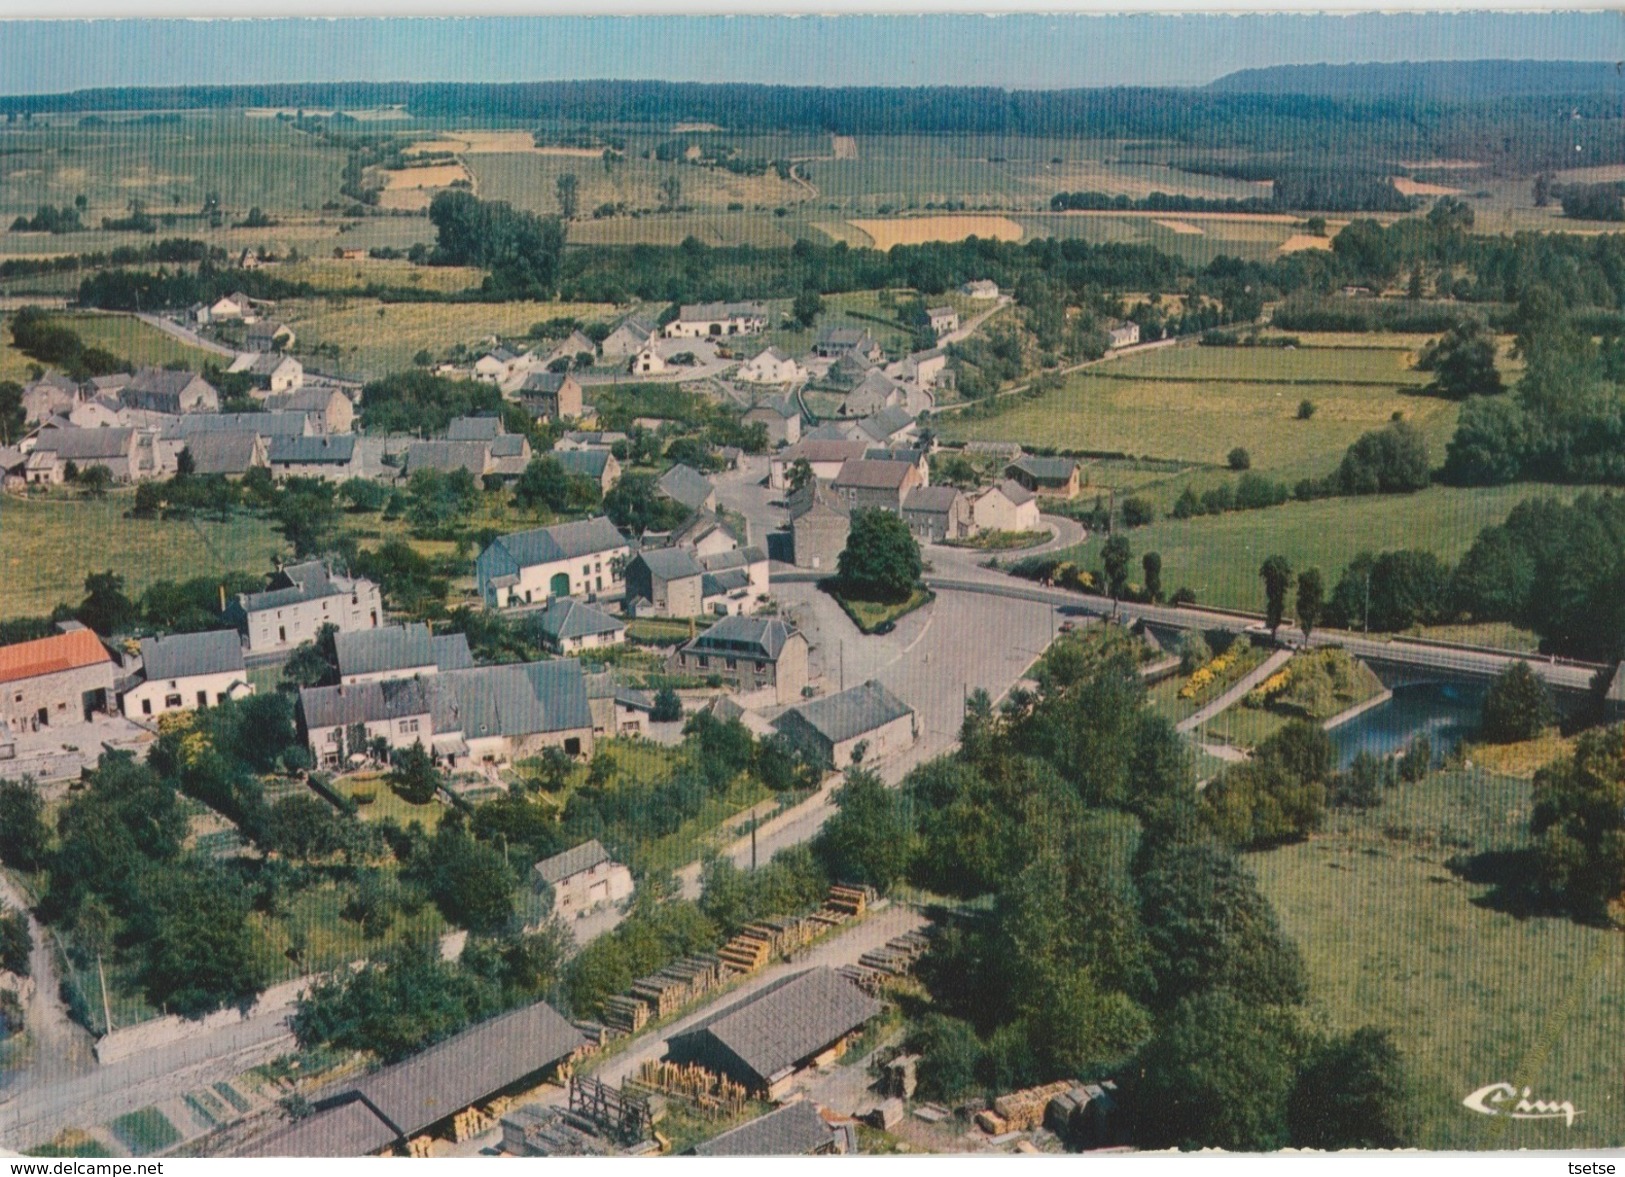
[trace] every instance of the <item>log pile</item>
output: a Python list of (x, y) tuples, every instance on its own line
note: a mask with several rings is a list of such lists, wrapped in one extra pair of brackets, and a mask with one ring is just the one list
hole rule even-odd
[(678, 1064), (664, 1060), (647, 1060), (640, 1068), (636, 1082), (641, 1086), (683, 1099), (707, 1114), (716, 1117), (734, 1116), (742, 1113), (749, 1094), (741, 1084), (694, 1064)]
[(888, 979), (911, 975), (916, 964), (929, 947), (930, 940), (924, 931), (914, 930), (893, 938), (884, 945), (863, 954), (857, 964), (842, 966), (838, 971), (865, 991), (874, 995)]
[(453, 1115), (451, 1136), (452, 1142), (461, 1143), (488, 1130), (495, 1121), (491, 1115), (477, 1107), (471, 1107)]
[(642, 1029), (649, 1019), (649, 1007), (640, 1000), (634, 998), (616, 995), (605, 999), (603, 1003), (603, 1021), (611, 1029), (627, 1034), (632, 1034)]
[(644, 1003), (655, 1018), (664, 1018), (707, 993), (718, 984), (722, 963), (717, 955), (706, 954), (680, 960), (657, 973), (634, 981), (630, 996)]
[(1011, 1131), (1030, 1131), (1042, 1125), (1050, 1101), (1079, 1086), (1077, 1080), (1061, 1080), (1037, 1087), (1022, 1090), (998, 1097), (993, 1103), (993, 1109)]

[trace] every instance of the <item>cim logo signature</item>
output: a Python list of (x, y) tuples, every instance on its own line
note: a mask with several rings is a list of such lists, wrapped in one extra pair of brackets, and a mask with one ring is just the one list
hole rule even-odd
[(1461, 1102), (1470, 1110), (1485, 1115), (1521, 1120), (1563, 1119), (1570, 1128), (1581, 1113), (1568, 1101), (1531, 1100), (1531, 1087), (1518, 1088), (1509, 1083), (1497, 1082), (1485, 1086), (1473, 1092)]

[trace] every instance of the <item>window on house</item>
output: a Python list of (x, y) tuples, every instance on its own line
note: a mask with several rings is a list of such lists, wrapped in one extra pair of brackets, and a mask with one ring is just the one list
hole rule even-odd
[(578, 756), (581, 752), (581, 742), (579, 738), (571, 737), (564, 740), (564, 750), (568, 756)]
[(196, 692), (198, 706), (205, 709), (208, 705), (208, 698), (207, 691), (200, 690)]
[(143, 698), (141, 702), (142, 715), (152, 715), (152, 704), (150, 699)]
[(164, 705), (166, 709), (179, 708), (183, 705), (182, 696), (177, 693), (166, 695)]

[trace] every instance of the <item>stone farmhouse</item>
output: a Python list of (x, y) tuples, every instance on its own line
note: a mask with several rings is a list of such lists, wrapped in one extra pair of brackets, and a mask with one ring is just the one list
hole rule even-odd
[(594, 839), (536, 863), (531, 874), (536, 890), (550, 889), (552, 897), (551, 914), (561, 919), (572, 919), (631, 897), (635, 890), (630, 869), (615, 861), (598, 840)]
[(776, 453), (769, 460), (769, 485), (771, 489), (783, 490), (788, 488), (790, 471), (798, 460), (807, 460), (816, 478), (827, 482), (833, 480), (847, 461), (861, 458), (873, 442), (868, 440), (830, 440), (805, 438), (800, 442)]
[(379, 627), (383, 612), (378, 586), (370, 580), (334, 574), (322, 561), (312, 561), (285, 567), (269, 577), (265, 592), (239, 594), (223, 614), (245, 637), (245, 646), (249, 654), (283, 651), (315, 639), (323, 624), (333, 623), (340, 633)]
[(601, 493), (607, 493), (619, 480), (622, 470), (620, 463), (608, 449), (555, 449), (551, 455), (568, 476), (588, 479), (598, 486)]
[(606, 360), (625, 361), (640, 351), (659, 334), (653, 321), (641, 315), (633, 314), (624, 318), (612, 329), (599, 346), (600, 355)]
[(126, 483), (138, 481), (145, 472), (141, 463), (138, 431), (131, 428), (102, 428), (84, 429), (68, 427), (41, 430), (23, 468), (26, 481), (32, 485), (57, 485), (65, 480), (69, 462), (80, 472), (99, 465), (107, 468), (115, 481)]
[(748, 424), (761, 423), (766, 427), (769, 446), (793, 445), (801, 439), (801, 412), (788, 397), (772, 397), (759, 401), (744, 413), (744, 421)]
[(120, 399), (126, 407), (174, 415), (217, 412), (219, 408), (219, 392), (202, 377), (190, 372), (142, 368), (120, 392)]
[(534, 420), (576, 420), (583, 416), (583, 389), (578, 380), (570, 373), (536, 372), (527, 375), (517, 389), (517, 399)]
[(803, 367), (777, 347), (769, 347), (742, 364), (735, 377), (742, 382), (756, 384), (786, 385), (806, 381), (807, 373)]
[(267, 447), (267, 458), (273, 477), (278, 480), (295, 476), (319, 478), (339, 482), (363, 475), (362, 452), (354, 435), (349, 433), (330, 435), (287, 437), (271, 437)]
[(1007, 479), (976, 494), (970, 501), (972, 519), (978, 532), (1033, 532), (1041, 529), (1040, 509), (1036, 495), (1016, 481)]
[(602, 517), (500, 536), (478, 556), (475, 570), (479, 596), (489, 607), (500, 608), (522, 604), (544, 604), (553, 597), (574, 596), (592, 600), (621, 597), (624, 589), (623, 569), (631, 554), (630, 544), (606, 517)]
[(451, 770), (509, 763), (555, 747), (574, 757), (592, 754), (593, 723), (581, 666), (571, 658), (538, 662), (448, 670), (435, 675), (302, 689), (298, 701), (299, 727), (318, 766), (341, 769), (371, 741), (382, 738), (392, 750), (420, 744)]
[(277, 394), (295, 391), (304, 384), (304, 366), (294, 357), (280, 353), (251, 351), (239, 354), (228, 368), (227, 372), (247, 374), (255, 390), (269, 394)]
[(1080, 493), (1080, 469), (1078, 463), (1071, 458), (1024, 455), (1006, 467), (1005, 475), (1039, 496), (1072, 500)]
[(933, 543), (970, 538), (977, 532), (970, 503), (962, 491), (952, 486), (919, 486), (910, 491), (903, 502), (902, 514), (912, 533), (922, 542)]
[(831, 491), (845, 503), (849, 511), (864, 508), (879, 508), (895, 513), (901, 513), (904, 502), (912, 491), (924, 483), (918, 465), (907, 461), (879, 461), (860, 458), (847, 461), (831, 484)]
[(433, 675), (442, 671), (471, 668), (474, 664), (465, 634), (432, 635), (424, 623), (414, 622), (335, 634), (335, 647), (341, 683), (350, 684)]
[(774, 723), (780, 733), (803, 748), (825, 767), (842, 770), (854, 763), (858, 747), (863, 746), (862, 763), (867, 764), (884, 759), (913, 746), (918, 738), (918, 716), (878, 681), (872, 680), (839, 693), (793, 705)]
[(960, 325), (960, 317), (956, 309), (948, 305), (926, 308), (926, 313), (930, 330), (938, 337), (958, 330)]
[(267, 396), (264, 402), (267, 411), (301, 413), (310, 418), (313, 430), (319, 433), (336, 434), (351, 433), (354, 427), (355, 411), (353, 402), (342, 390), (328, 385), (306, 385), (295, 391)]
[(849, 355), (854, 355), (875, 365), (884, 359), (884, 351), (867, 328), (831, 326), (822, 330), (812, 346), (812, 353), (819, 358), (837, 359)]
[(95, 633), (76, 622), (60, 623), (61, 634), (0, 647), (0, 720), (6, 734), (19, 735), (46, 728), (72, 727), (88, 723), (98, 714), (108, 712), (114, 698), (117, 663)]
[(587, 650), (624, 644), (627, 629), (623, 622), (595, 607), (568, 597), (555, 597), (537, 618), (536, 624), (544, 642), (556, 654), (571, 656)]
[(665, 326), (664, 334), (667, 338), (688, 337), (710, 337), (759, 334), (767, 327), (767, 309), (763, 303), (748, 302), (744, 303), (713, 303), (681, 306), (677, 318)]
[(714, 512), (716, 505), (716, 491), (710, 480), (693, 468), (682, 463), (678, 463), (661, 475), (656, 484), (660, 493), (692, 511), (705, 510)]
[(236, 630), (221, 630), (140, 640), (140, 668), (136, 683), (126, 688), (122, 700), (123, 714), (131, 720), (147, 720), (173, 711), (203, 708), (255, 693), (246, 677), (241, 637)]
[(851, 526), (850, 513), (845, 503), (822, 483), (815, 479), (788, 498), (793, 558), (794, 564), (800, 568), (833, 572), (846, 545)]

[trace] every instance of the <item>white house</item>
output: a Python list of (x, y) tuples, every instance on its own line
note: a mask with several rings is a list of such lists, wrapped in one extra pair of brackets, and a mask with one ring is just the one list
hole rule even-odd
[(550, 887), (552, 895), (552, 915), (562, 919), (574, 919), (590, 911), (630, 898), (634, 891), (634, 881), (627, 867), (614, 861), (602, 845), (595, 839), (536, 863), (533, 869), (533, 881), (538, 891)]
[(1012, 479), (1007, 479), (982, 491), (971, 500), (971, 516), (977, 531), (1026, 532), (1038, 531), (1041, 527), (1039, 505), (1036, 495)]
[(926, 313), (930, 328), (938, 337), (958, 330), (960, 325), (960, 316), (955, 308), (946, 305), (937, 307), (927, 308)]
[(231, 373), (246, 373), (253, 382), (255, 389), (264, 394), (281, 394), (295, 391), (302, 387), (304, 372), (302, 364), (294, 356), (273, 352), (245, 352), (239, 354), (227, 370)]
[(919, 737), (918, 715), (878, 681), (871, 680), (840, 693), (792, 706), (774, 723), (783, 736), (802, 747), (827, 766), (842, 770), (855, 762), (860, 744), (863, 748), (862, 763), (870, 764), (912, 747)]
[(122, 701), (123, 714), (131, 720), (151, 719), (168, 712), (208, 707), (255, 692), (247, 678), (240, 635), (234, 629), (142, 639), (140, 643), (141, 667), (137, 683), (125, 691)]
[(224, 614), (246, 637), (247, 652), (254, 654), (292, 649), (304, 642), (314, 640), (324, 624), (332, 623), (341, 632), (379, 627), (383, 611), (378, 584), (366, 579), (336, 575), (319, 560), (285, 567), (269, 578), (266, 592), (239, 594)]
[(490, 383), (500, 383), (514, 374), (521, 355), (503, 346), (499, 346), (475, 360), (471, 369), (475, 380)]
[(607, 335), (600, 346), (600, 353), (605, 360), (625, 360), (638, 352), (658, 334), (653, 321), (636, 314), (626, 317)]
[(961, 293), (970, 298), (978, 300), (995, 300), (1001, 295), (997, 282), (987, 279), (967, 281), (961, 288)]
[(1110, 347), (1114, 349), (1135, 345), (1140, 341), (1140, 329), (1138, 323), (1128, 322), (1111, 329), (1109, 333)]
[(681, 306), (679, 316), (665, 327), (664, 334), (668, 337), (710, 337), (761, 333), (767, 327), (767, 308), (761, 303), (720, 303), (715, 303)]
[(668, 369), (668, 365), (657, 340), (651, 340), (633, 354), (628, 362), (628, 371), (634, 374), (647, 375), (664, 373)]
[(737, 374), (737, 380), (748, 383), (781, 385), (803, 382), (807, 377), (807, 371), (794, 360), (777, 347), (769, 347), (742, 364)]
[(498, 608), (522, 604), (543, 604), (555, 597), (619, 598), (624, 590), (624, 568), (632, 553), (628, 541), (605, 516), (497, 537), (478, 557), (475, 570), (479, 596), (488, 606)]
[(596, 608), (568, 597), (555, 597), (538, 617), (537, 624), (544, 641), (556, 653), (571, 656), (587, 650), (623, 644), (627, 628), (624, 623)]
[(336, 634), (335, 649), (341, 682), (347, 685), (416, 677), (472, 667), (474, 663), (465, 635), (461, 633), (433, 635), (424, 623), (416, 622)]

